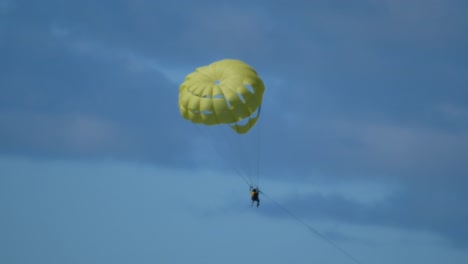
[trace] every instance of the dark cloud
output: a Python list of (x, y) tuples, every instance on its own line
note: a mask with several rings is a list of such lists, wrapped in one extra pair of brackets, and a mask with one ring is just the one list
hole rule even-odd
[[(465, 18), (466, 3), (459, 1), (358, 1), (291, 1), (286, 4), (275, 1), (229, 1), (121, 1), (23, 1), (1, 8), (0, 41), (0, 123), (0, 143), (2, 153), (41, 156), (110, 157), (151, 161), (170, 166), (207, 165), (214, 148), (221, 147), (212, 162), (221, 166), (220, 157), (235, 167), (248, 163), (259, 153), (262, 177), (298, 180), (307, 177), (330, 182), (351, 181), (357, 178), (373, 181), (387, 180), (400, 182), (410, 189), (380, 204), (369, 206), (354, 203), (341, 197), (306, 196), (302, 201), (290, 203), (309, 207), (320, 216), (361, 224), (376, 224), (436, 231), (466, 244), (467, 231), (461, 227), (467, 219), (465, 209), (459, 208), (468, 184), (466, 177), (468, 92), (467, 65), (468, 24)], [(254, 145), (245, 156), (233, 148), (239, 141), (227, 133), (231, 146), (217, 146), (222, 137), (213, 145), (205, 144), (212, 133), (201, 133), (180, 117), (177, 108), (178, 84), (163, 70), (176, 69), (184, 75), (194, 68), (225, 57), (241, 58), (255, 67), (267, 85), (259, 127), (259, 145)]]
[[(380, 141), (388, 141), (392, 129), (409, 133), (437, 134), (441, 125), (456, 127), (459, 121), (449, 122), (434, 110), (441, 104), (448, 103), (466, 107), (465, 47), (467, 25), (458, 2), (452, 0), (440, 6), (437, 1), (384, 1), (380, 2), (364, 1), (351, 5), (345, 1), (294, 1), (287, 5), (264, 0), (260, 6), (247, 1), (226, 2), (212, 1), (182, 1), (166, 3), (142, 0), (136, 1), (22, 2), (9, 9), (6, 15), (10, 25), (2, 28), (8, 42), (2, 49), (2, 81), (15, 88), (5, 88), (2, 107), (77, 112), (84, 114), (97, 114), (104, 118), (114, 115), (133, 123), (134, 127), (143, 126), (135, 116), (150, 118), (149, 113), (165, 112), (159, 118), (169, 114), (170, 100), (176, 101), (176, 86), (155, 73), (129, 72), (125, 66), (117, 67), (121, 61), (111, 56), (99, 57), (100, 52), (85, 55), (62, 48), (50, 33), (77, 41), (89, 40), (109, 49), (136, 50), (141, 57), (156, 59), (164, 67), (191, 69), (219, 58), (232, 57), (244, 59), (256, 67), (267, 85), (263, 115), (265, 159), (278, 161), (271, 171), (323, 171), (328, 174), (342, 173), (363, 174), (402, 174), (401, 170), (391, 170), (395, 165), (386, 160), (386, 150), (379, 150), (377, 145), (369, 145), (369, 134), (381, 132)], [(434, 153), (430, 160), (448, 156), (457, 161), (448, 167), (461, 168), (456, 156), (465, 152), (449, 146), (464, 145), (466, 136), (461, 133), (445, 146), (430, 141), (440, 136), (428, 136), (423, 149), (413, 154)], [(395, 144), (423, 144), (414, 134), (415, 142), (394, 139)], [(368, 127), (381, 125), (395, 128), (371, 131)], [(152, 95), (162, 99), (163, 103), (152, 103)], [(336, 125), (344, 120), (350, 121), (348, 126)], [(413, 124), (422, 128), (414, 133)], [(454, 135), (449, 131), (442, 138)], [(412, 168), (401, 168), (408, 173)]]
[[(393, 227), (411, 230), (428, 231), (445, 237), (457, 245), (464, 247), (468, 246), (468, 230), (464, 224), (468, 219), (468, 209), (460, 202), (468, 198), (464, 193), (445, 190), (429, 190), (424, 186), (401, 191), (393, 194), (385, 199), (369, 204), (364, 204), (337, 194), (331, 194), (327, 195), (315, 193), (306, 196), (291, 195), (290, 198), (281, 203), (286, 210), (302, 220), (331, 220), (358, 225), (369, 226)], [(268, 207), (265, 213), (277, 217), (287, 217), (288, 215), (274, 207)]]
[(43, 156), (85, 156), (120, 158), (129, 158), (169, 164), (188, 160), (178, 151), (187, 145), (183, 132), (184, 125), (180, 120), (177, 108), (177, 86), (161, 73), (150, 69), (136, 58), (134, 62), (121, 56), (116, 51), (102, 54), (102, 50), (93, 47), (93, 43), (81, 43), (79, 39), (58, 39), (51, 32), (51, 26), (43, 27), (19, 25), (14, 34), (10, 33), (9, 44), (2, 52), (2, 69), (0, 76), (3, 95), (0, 100), (2, 112), (0, 116), (2, 122), (1, 139), (2, 153), (27, 154), (33, 153)]

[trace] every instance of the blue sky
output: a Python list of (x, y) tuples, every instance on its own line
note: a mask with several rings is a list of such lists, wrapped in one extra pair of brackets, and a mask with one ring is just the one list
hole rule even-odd
[[(312, 227), (362, 263), (466, 263), (468, 242), (468, 183), (466, 158), (468, 154), (468, 37), (467, 2), (454, 0), (282, 1), (191, 1), (187, 0), (161, 1), (30, 1), (0, 0), (0, 211), (0, 263), (238, 263), (246, 260), (273, 263), (354, 263), (351, 259), (309, 230), (301, 221)], [(198, 127), (181, 118), (177, 107), (178, 87), (194, 68), (225, 58), (241, 59), (254, 67), (265, 82), (266, 88), (259, 124), (245, 140), (227, 129), (218, 131)], [(238, 171), (259, 177), (259, 184), (266, 194), (259, 209), (250, 207), (248, 188)], [(282, 208), (292, 212), (298, 219), (286, 214)]]

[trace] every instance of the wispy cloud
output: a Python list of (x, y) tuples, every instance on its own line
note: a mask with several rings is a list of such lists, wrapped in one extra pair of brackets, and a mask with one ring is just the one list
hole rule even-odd
[(118, 61), (130, 71), (146, 71), (148, 72), (153, 71), (158, 74), (163, 74), (175, 84), (179, 84), (186, 74), (185, 71), (166, 65), (137, 52), (132, 50), (107, 43), (101, 43), (93, 40), (85, 36), (74, 36), (74, 34), (71, 30), (53, 24), (50, 28), (50, 32), (52, 36), (63, 43), (64, 47), (68, 48), (73, 52), (77, 53), (83, 56), (87, 56), (103, 60)]

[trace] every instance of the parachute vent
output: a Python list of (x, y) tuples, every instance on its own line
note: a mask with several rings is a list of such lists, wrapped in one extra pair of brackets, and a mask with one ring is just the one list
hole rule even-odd
[(244, 84), (244, 87), (248, 90), (253, 94), (255, 93), (255, 89), (249, 84)]

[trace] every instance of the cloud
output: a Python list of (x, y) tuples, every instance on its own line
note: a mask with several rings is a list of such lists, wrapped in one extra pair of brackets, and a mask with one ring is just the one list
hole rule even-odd
[[(208, 170), (180, 170), (136, 163), (105, 161), (93, 161), (35, 160), (19, 158), (1, 157), (0, 163), (4, 177), (0, 177), (0, 205), (6, 217), (0, 218), (0, 228), (4, 235), (0, 237), (0, 243), (5, 250), (0, 255), (0, 259), (7, 262), (24, 262), (47, 263), (58, 261), (87, 261), (92, 258), (117, 263), (128, 263), (136, 259), (141, 263), (175, 260), (185, 262), (195, 259), (215, 263), (224, 258), (229, 263), (237, 263), (243, 259), (282, 263), (288, 259), (300, 261), (313, 259), (338, 263), (351, 261), (332, 246), (310, 232), (292, 218), (279, 219), (263, 213), (270, 212), (282, 213), (281, 209), (266, 198), (259, 209), (249, 207), (248, 189), (238, 184), (239, 178)], [(362, 219), (352, 213), (355, 203), (328, 195), (312, 195), (320, 205), (309, 202), (305, 204), (284, 204), (290, 211), (301, 212), (300, 217), (361, 261), (381, 260), (381, 263), (394, 263), (398, 260), (408, 263), (422, 259), (429, 263), (438, 263), (439, 257), (450, 258), (453, 263), (464, 263), (467, 254), (462, 250), (448, 249), (443, 240), (427, 233), (397, 228), (386, 228), (378, 226), (349, 225), (326, 217), (324, 221), (308, 218), (308, 213), (302, 214), (301, 208), (312, 207), (331, 216), (338, 209), (325, 207), (331, 205), (350, 206), (350, 219)], [(246, 238), (257, 237), (262, 243), (245, 243)], [(288, 188), (301, 188), (305, 191), (308, 186), (289, 183)], [(281, 183), (272, 189), (284, 190)], [(383, 210), (392, 208), (381, 208), (378, 212), (393, 214)], [(234, 251), (236, 256), (232, 258), (225, 258)], [(279, 255), (271, 255), (278, 250)], [(275, 196), (271, 189), (269, 195)]]
[[(151, 162), (174, 168), (187, 167), (216, 168), (218, 175), (241, 171), (247, 175), (260, 175), (262, 187), (276, 180), (282, 185), (271, 189), (284, 194), (283, 201), (306, 219), (339, 222), (359, 228), (376, 227), (401, 232), (412, 230), (436, 234), (465, 247), (468, 234), (463, 227), (467, 212), (462, 206), (468, 184), (466, 177), (467, 133), (466, 47), (467, 41), (466, 4), (459, 1), (350, 1), (293, 1), (286, 5), (273, 1), (243, 1), (185, 0), (168, 2), (139, 0), (135, 1), (88, 1), (74, 2), (52, 1), (0, 1), (0, 14), (6, 22), (0, 26), (0, 65), (0, 152), (4, 155), (39, 157), (130, 160)], [(244, 145), (229, 132), (205, 131), (180, 118), (177, 108), (177, 89), (185, 76), (197, 67), (225, 57), (244, 59), (258, 71), (267, 86), (260, 120), (253, 135), (257, 141), (246, 143), (247, 152), (238, 149)], [(206, 206), (201, 202), (186, 206), (209, 214), (226, 212), (226, 208)], [(288, 183), (303, 187), (283, 187)], [(309, 183), (322, 186), (309, 189)], [(349, 237), (336, 231), (336, 236)]]
[[(171, 80), (178, 77), (160, 72), (160, 66), (154, 61), (121, 48), (98, 43), (76, 35), (74, 31), (57, 24), (51, 26), (31, 28), (27, 26), (19, 26), (17, 34), (13, 34), (11, 41), (18, 44), (1, 51), (5, 55), (1, 65), (3, 69), (0, 75), (3, 89), (0, 110), (3, 128), (1, 141), (3, 153), (27, 154), (54, 156), (59, 155), (72, 156), (109, 157), (139, 159), (155, 162), (180, 162), (183, 166), (190, 163), (177, 146), (189, 145), (183, 131), (186, 124), (180, 120), (177, 108), (177, 97), (178, 85)], [(33, 45), (24, 41), (23, 36), (36, 39)]]
[[(358, 201), (351, 196), (346, 196), (337, 192), (325, 194), (317, 191), (309, 194), (290, 194), (280, 202), (285, 208), (297, 215), (297, 217), (311, 221), (335, 221), (352, 225), (371, 226), (382, 228), (393, 228), (433, 233), (443, 237), (455, 245), (464, 247), (468, 246), (468, 229), (463, 225), (468, 219), (468, 210), (458, 202), (467, 199), (466, 194), (448, 191), (443, 189), (431, 190), (416, 187), (416, 188), (397, 190), (384, 198), (370, 203), (363, 203)], [(283, 217), (288, 216), (275, 211), (267, 210), (267, 214), (277, 217)]]
[(115, 124), (105, 120), (100, 120), (94, 117), (77, 115), (59, 115), (23, 114), (12, 112), (14, 113), (0, 113), (0, 122), (4, 128), (1, 134), (4, 142), (4, 147), (8, 146), (13, 149), (19, 145), (33, 149), (38, 148), (46, 152), (61, 147), (69, 149), (71, 152), (82, 153), (92, 153), (98, 151), (103, 148), (109, 148), (116, 139), (117, 130)]
[(451, 103), (441, 103), (438, 109), (438, 114), (443, 114), (445, 118), (452, 120), (453, 120), (454, 123), (458, 123), (462, 126), (466, 126), (468, 122), (468, 108), (465, 106), (460, 105)]
[[(465, 169), (465, 163), (459, 158), (466, 154), (465, 152), (468, 142), (466, 141), (467, 135), (444, 130), (421, 126), (387, 124), (377, 122), (367, 123), (351, 122), (345, 121), (336, 123), (332, 128), (342, 140), (353, 142), (356, 147), (354, 152), (352, 147), (347, 149), (353, 151), (349, 153), (350, 163), (355, 163), (357, 167), (379, 168), (384, 169), (379, 173), (384, 173), (385, 170), (393, 176), (430, 178), (447, 177), (447, 173), (455, 176)], [(451, 167), (452, 169), (450, 174), (447, 167)]]
[(325, 118), (315, 115), (308, 116), (305, 114), (298, 117), (290, 116), (281, 117), (277, 120), (272, 120), (279, 117), (266, 116), (266, 122), (276, 123), (289, 129), (284, 131), (267, 129), (262, 130), (262, 161), (275, 160), (279, 161), (269, 164), (268, 174), (276, 172), (289, 177), (299, 177), (307, 175), (331, 180), (364, 178), (370, 181), (387, 179), (401, 181), (409, 183), (424, 180), (427, 184), (446, 185), (449, 179), (463, 181), (466, 165), (462, 157), (466, 156), (467, 142), (467, 135), (464, 131), (432, 127), (421, 124), (405, 124), (378, 119), (354, 118), (344, 119), (332, 115)]
[[(465, 98), (461, 88), (465, 80), (450, 48), (440, 50), (439, 43), (424, 40), (447, 39), (446, 47), (457, 47), (461, 42), (455, 42), (465, 25), (456, 18), (461, 16), (453, 4), (388, 2), (378, 3), (364, 1), (352, 6), (339, 1), (308, 2), (298, 1), (286, 7), (266, 1), (262, 8), (243, 0), (235, 4), (207, 1), (209, 8), (199, 2), (184, 1), (165, 5), (148, 1), (126, 1), (117, 3), (64, 4), (52, 2), (48, 9), (37, 8), (37, 16), (29, 16), (36, 4), (17, 6), (10, 16), (17, 25), (8, 35), (12, 44), (4, 55), (2, 80), (6, 84), (2, 105), (7, 109), (77, 112), (85, 116), (96, 115), (102, 119), (134, 121), (156, 119), (152, 128), (177, 118), (177, 111), (167, 112), (176, 104), (177, 88), (183, 77), (197, 67), (218, 58), (231, 55), (245, 59), (255, 66), (267, 84), (263, 117), (266, 158), (273, 160), (287, 160), (289, 164), (312, 171), (318, 168), (305, 157), (321, 160), (317, 167), (342, 167), (344, 171), (353, 170), (358, 175), (366, 157), (377, 155), (379, 164), (389, 164), (391, 158), (399, 159), (398, 164), (403, 166), (403, 158), (411, 155), (405, 150), (418, 148), (427, 141), (443, 140), (438, 146), (421, 147), (431, 153), (439, 151), (458, 153), (462, 150), (451, 150), (462, 140), (463, 134), (449, 140), (451, 132), (437, 132), (438, 125), (430, 115), (441, 102), (451, 104), (457, 98)], [(379, 142), (376, 135), (383, 135), (395, 144)], [(41, 91), (14, 88), (41, 86)], [(450, 37), (446, 36), (446, 26), (451, 28)], [(348, 120), (347, 125), (336, 125), (343, 120)], [(183, 130), (182, 122), (177, 125), (176, 130)], [(422, 50), (413, 44), (424, 43)], [(449, 20), (444, 20), (447, 14), (452, 14)], [(407, 123), (417, 124), (408, 128)], [(404, 37), (413, 32), (410, 39)], [(158, 129), (169, 129), (161, 125)], [(431, 159), (440, 158), (434, 154)]]

